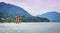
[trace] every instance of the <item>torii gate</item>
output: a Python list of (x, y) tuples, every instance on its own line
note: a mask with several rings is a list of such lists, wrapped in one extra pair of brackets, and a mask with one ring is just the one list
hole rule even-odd
[(16, 24), (19, 23), (17, 24), (21, 23), (21, 18), (20, 20), (19, 16), (16, 16), (14, 21)]

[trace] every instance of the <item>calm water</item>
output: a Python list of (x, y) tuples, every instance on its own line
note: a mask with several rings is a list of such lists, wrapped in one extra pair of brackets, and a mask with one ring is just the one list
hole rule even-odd
[(19, 24), (11, 23), (0, 23), (0, 33), (60, 33), (60, 23), (23, 23)]

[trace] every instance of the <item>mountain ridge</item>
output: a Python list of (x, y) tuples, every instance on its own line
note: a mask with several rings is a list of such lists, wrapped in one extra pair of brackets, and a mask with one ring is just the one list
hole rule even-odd
[(22, 23), (23, 22), (48, 22), (50, 21), (46, 18), (33, 16), (28, 13), (27, 11), (22, 8), (15, 5), (9, 4), (2, 2), (0, 4), (0, 22), (14, 22), (15, 18), (15, 16), (19, 16), (19, 17)]
[(37, 15), (40, 17), (43, 17), (48, 19), (52, 22), (60, 22), (60, 13), (59, 13), (55, 11), (56, 12), (48, 12), (41, 15)]
[(31, 16), (27, 11), (20, 7), (18, 7), (14, 5), (9, 4), (2, 2), (0, 2), (0, 14), (3, 13), (7, 15), (7, 14), (11, 15), (9, 14), (13, 15), (18, 16), (16, 15), (21, 15), (21, 14), (25, 16)]

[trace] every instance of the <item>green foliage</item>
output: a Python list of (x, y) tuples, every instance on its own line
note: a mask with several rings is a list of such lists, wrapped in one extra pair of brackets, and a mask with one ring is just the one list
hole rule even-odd
[(0, 23), (3, 23), (4, 21), (4, 19), (2, 18), (0, 18)]
[(46, 18), (39, 17), (33, 16), (29, 16), (31, 17), (21, 17), (22, 22), (51, 22)]
[(3, 22), (9, 22), (7, 23), (12, 22), (14, 21), (14, 18), (0, 18), (0, 22), (2, 23)]
[[(23, 22), (51, 22), (46, 18), (45, 18), (33, 16), (25, 17), (27, 16), (20, 16), (20, 20)], [(6, 18), (0, 18), (0, 22), (6, 22), (11, 23), (9, 22), (14, 22), (14, 18), (10, 17)]]
[(8, 22), (13, 22), (14, 20), (14, 18), (6, 18), (5, 21)]

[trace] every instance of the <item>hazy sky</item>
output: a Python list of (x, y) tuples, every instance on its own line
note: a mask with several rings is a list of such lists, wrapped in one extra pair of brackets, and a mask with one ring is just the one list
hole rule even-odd
[(16, 5), (25, 9), (26, 11), (27, 9), (27, 12), (31, 13), (30, 14), (35, 16), (36, 15), (42, 14), (48, 12), (55, 11), (60, 12), (60, 0), (0, 0), (0, 2), (4, 2)]

